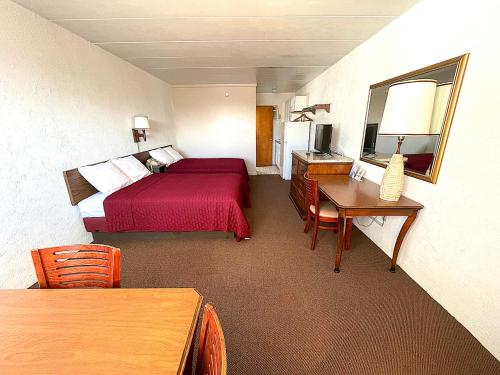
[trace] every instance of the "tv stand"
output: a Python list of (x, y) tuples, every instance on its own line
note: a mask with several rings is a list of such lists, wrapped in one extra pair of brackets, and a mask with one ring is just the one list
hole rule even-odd
[(302, 219), (305, 219), (306, 214), (305, 203), (305, 192), (304, 175), (306, 172), (317, 175), (336, 175), (340, 174), (344, 175), (348, 175), (352, 167), (353, 160), (347, 157), (337, 155), (323, 154), (313, 154), (307, 155), (307, 151), (296, 150), (292, 152), (292, 172), (289, 196)]

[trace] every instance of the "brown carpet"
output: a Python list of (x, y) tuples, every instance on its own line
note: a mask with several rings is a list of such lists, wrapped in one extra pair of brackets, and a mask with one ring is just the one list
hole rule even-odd
[(276, 176), (256, 176), (251, 179), (252, 208), (246, 211), (252, 228), (252, 239), (237, 244), (230, 235), (219, 233), (200, 233), (100, 234), (95, 236), (96, 241), (122, 248), (122, 287), (195, 287), (204, 297), (204, 303), (212, 302), (218, 311), (227, 341), (229, 374), (500, 374), (500, 363), (461, 325), (399, 268), (396, 274), (388, 272), (389, 258), (356, 228), (353, 233), (351, 251), (343, 257), (341, 273), (333, 273), (332, 263), (336, 234), (321, 231), (316, 251), (309, 251), (310, 234), (303, 234), (303, 224), (288, 198), (289, 184)]

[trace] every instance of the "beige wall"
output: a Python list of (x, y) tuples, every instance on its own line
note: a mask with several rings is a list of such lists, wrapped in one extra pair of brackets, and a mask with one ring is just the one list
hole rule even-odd
[(256, 133), (255, 123), (256, 119), (256, 85), (242, 85), (228, 86), (210, 85), (208, 86), (174, 87), (175, 137), (174, 144), (186, 157), (230, 157), (243, 158), (246, 162), (249, 173), (255, 173)]
[[(359, 158), (369, 85), (470, 51), (470, 58), (449, 139), (438, 182), (433, 184), (406, 177), (404, 193), (425, 206), (408, 234), (399, 257), (401, 267), (491, 351), (496, 357), (500, 359), (500, 258), (498, 214), (500, 210), (498, 161), (498, 146), (500, 142), (500, 110), (498, 89), (500, 85), (500, 52), (497, 37), (500, 33), (498, 18), (498, 3), (493, 1), (447, 1), (424, 0), (363, 44), (305, 87), (299, 91), (309, 95), (309, 103), (332, 103), (332, 113), (318, 120), (333, 121), (338, 130), (337, 144), (349, 157)], [(388, 254), (392, 254), (392, 249), (403, 218), (389, 218), (383, 228), (375, 224), (361, 229)], [(384, 169), (363, 162), (367, 179), (380, 182)]]
[(29, 251), (32, 248), (66, 244), (90, 242), (93, 238), (84, 229), (78, 209), (70, 204), (62, 174), (64, 170), (126, 154), (137, 152), (131, 133), (131, 116), (141, 113), (151, 116), (152, 124), (147, 143), (140, 144), (143, 148), (162, 145), (169, 142), (172, 122), (171, 93), (168, 85), (56, 25), (9, 1), (0, 1), (1, 29), (0, 38), (0, 122), (3, 131), (0, 140), (0, 288), (20, 288), (29, 286), (36, 281)]

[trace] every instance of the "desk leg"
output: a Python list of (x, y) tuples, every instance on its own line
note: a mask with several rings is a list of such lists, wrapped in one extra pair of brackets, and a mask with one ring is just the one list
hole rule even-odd
[(335, 260), (335, 265), (334, 272), (339, 273), (340, 271), (339, 267), (340, 267), (342, 253), (343, 249), (344, 235), (344, 225), (345, 215), (343, 211), (339, 209), (338, 226), (338, 236), (336, 253)]
[(352, 230), (352, 224), (353, 218), (347, 218), (346, 221), (345, 226), (344, 245), (344, 249), (346, 250), (350, 250), (350, 242)]
[(399, 234), (397, 238), (395, 246), (393, 252), (393, 256), (392, 258), (390, 272), (394, 273), (396, 270), (395, 268), (399, 251), (406, 234), (412, 225), (415, 220), (417, 216), (417, 212), (416, 212), (411, 215), (407, 217), (406, 221), (403, 224)]

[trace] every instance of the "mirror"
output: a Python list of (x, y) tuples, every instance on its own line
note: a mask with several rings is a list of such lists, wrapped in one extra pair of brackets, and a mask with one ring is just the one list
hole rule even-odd
[(360, 159), (366, 162), (380, 166), (385, 168), (398, 145), (398, 135), (380, 135), (380, 127), (386, 106), (389, 88), (410, 80), (430, 80), (435, 81), (436, 85), (433, 102), (429, 126), (428, 135), (406, 135), (401, 146), (401, 152), (404, 156), (405, 164), (405, 174), (414, 177), (430, 182), (436, 183), (445, 149), (448, 135), (451, 125), (465, 69), (469, 55), (465, 54), (376, 84), (370, 86), (369, 96)]

